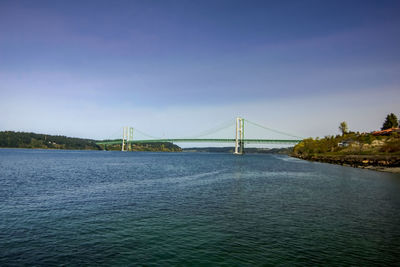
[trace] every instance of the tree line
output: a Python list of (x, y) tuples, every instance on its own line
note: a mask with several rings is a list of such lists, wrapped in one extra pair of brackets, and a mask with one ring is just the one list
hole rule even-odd
[[(132, 143), (129, 150), (132, 151), (138, 151), (157, 152), (181, 152), (182, 148), (170, 142), (150, 142), (148, 143)], [(122, 147), (122, 144), (112, 144), (108, 145), (100, 145), (100, 146), (103, 150), (116, 151), (121, 151)]]
[[(52, 149), (90, 150), (112, 150), (121, 151), (121, 144), (109, 145), (105, 146), (96, 144), (97, 140), (79, 138), (75, 138), (57, 135), (40, 134), (28, 132), (0, 131), (0, 148), (29, 148)], [(132, 145), (132, 151), (159, 151), (178, 152), (183, 150), (180, 147), (172, 143), (166, 142), (159, 142), (155, 143), (142, 143), (138, 144), (134, 143)]]
[(54, 149), (60, 149), (95, 150), (99, 150), (102, 148), (98, 145), (97, 145), (95, 140), (78, 138), (73, 138), (64, 136), (56, 135), (50, 135), (27, 132), (1, 131), (0, 134), (0, 147), (7, 148), (31, 148)]
[[(381, 128), (381, 130), (385, 130), (393, 128), (398, 128), (400, 123), (400, 122), (397, 117), (394, 113), (391, 113), (387, 115), (383, 124)], [(339, 129), (342, 134), (342, 135), (347, 133), (348, 131), (348, 126), (346, 122), (344, 121), (340, 123), (339, 128)]]

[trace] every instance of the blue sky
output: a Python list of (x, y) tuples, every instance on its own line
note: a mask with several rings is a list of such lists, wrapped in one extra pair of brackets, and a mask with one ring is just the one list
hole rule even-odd
[(109, 138), (125, 125), (131, 125), (157, 136), (179, 137), (198, 133), (240, 116), (267, 126), (302, 136), (321, 136), (337, 133), (338, 124), (345, 119), (351, 129), (357, 131), (371, 131), (379, 128), (388, 113), (393, 112), (400, 116), (400, 1), (93, 1), (3, 1), (0, 6), (0, 130), (30, 131), (93, 138)]

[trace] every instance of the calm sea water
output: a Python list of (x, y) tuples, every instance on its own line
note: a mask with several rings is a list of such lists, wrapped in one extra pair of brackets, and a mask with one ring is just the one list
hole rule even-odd
[(236, 156), (228, 154), (188, 153), (134, 153), (113, 152), (24, 150), (0, 149), (0, 265), (68, 265), (125, 265), (168, 266), (210, 265), (227, 266), (260, 265), (302, 266), (307, 265), (395, 265), (400, 263), (400, 179), (398, 175), (319, 163), (312, 163), (278, 155), (252, 155)]

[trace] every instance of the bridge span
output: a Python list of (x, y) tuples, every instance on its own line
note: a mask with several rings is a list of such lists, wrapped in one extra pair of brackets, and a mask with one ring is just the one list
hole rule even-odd
[[(161, 142), (182, 143), (195, 143), (199, 142), (204, 143), (235, 143), (237, 139), (201, 139), (180, 138), (176, 139), (156, 139), (134, 140), (129, 140), (129, 143), (156, 143)], [(296, 144), (302, 141), (301, 139), (296, 140), (290, 139), (242, 139), (243, 143), (248, 144)], [(117, 139), (115, 140), (107, 140), (96, 142), (96, 144), (102, 145), (121, 144), (123, 139)]]
[(236, 125), (235, 138), (159, 138), (136, 140), (133, 139), (133, 127), (123, 127), (123, 139), (106, 140), (95, 142), (99, 145), (109, 145), (122, 144), (122, 151), (126, 151), (130, 149), (132, 144), (149, 143), (160, 143), (162, 142), (179, 143), (235, 143), (235, 150), (234, 154), (244, 154), (244, 144), (296, 144), (302, 141), (300, 137), (267, 128), (255, 123), (251, 123), (259, 127), (282, 134), (287, 136), (296, 137), (295, 139), (249, 139), (244, 137), (244, 124), (245, 120), (242, 118), (236, 118)]

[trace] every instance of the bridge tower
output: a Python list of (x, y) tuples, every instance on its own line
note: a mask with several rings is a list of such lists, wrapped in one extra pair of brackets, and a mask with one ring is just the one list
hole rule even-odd
[(244, 153), (244, 119), (242, 118), (237, 117), (236, 120), (236, 131), (235, 146), (235, 150), (234, 154), (240, 155)]
[(131, 143), (133, 140), (133, 128), (131, 127), (123, 127), (122, 147), (121, 151), (131, 151), (132, 148)]
[(121, 151), (126, 151), (125, 148), (126, 147), (128, 142), (127, 143), (128, 139), (128, 127), (123, 127), (122, 145)]

